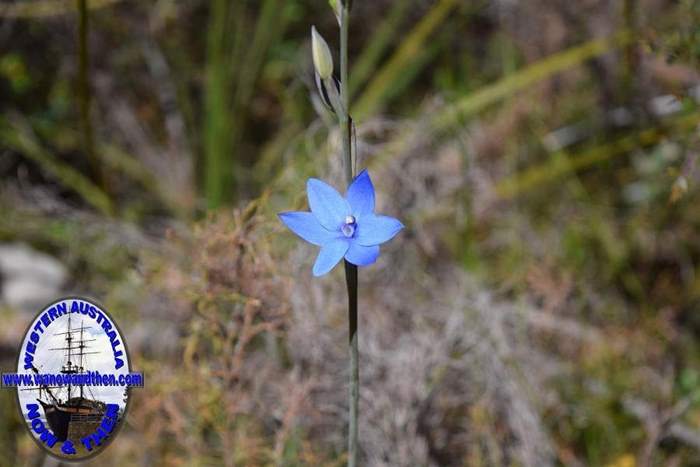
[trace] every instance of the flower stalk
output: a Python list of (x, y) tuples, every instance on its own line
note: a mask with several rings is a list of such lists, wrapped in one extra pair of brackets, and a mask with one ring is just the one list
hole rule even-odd
[(357, 336), (357, 323), (358, 317), (357, 308), (358, 286), (358, 267), (344, 260), (346, 282), (348, 293), (349, 327), (350, 369), (350, 393), (349, 416), (348, 455), (348, 467), (354, 467), (357, 465), (358, 435), (358, 411), (359, 389), (359, 369), (358, 360), (359, 354)]
[[(345, 270), (348, 299), (349, 342), (350, 352), (349, 430), (348, 435), (348, 467), (356, 467), (357, 463), (358, 439), (359, 367), (358, 334), (358, 309), (357, 305), (358, 289), (358, 267), (345, 260)], [(345, 173), (348, 186), (352, 183), (354, 177), (351, 150), (351, 122), (349, 114), (348, 69), (349, 8), (349, 0), (336, 0), (340, 30), (340, 99), (342, 104), (338, 115), (341, 132)]]

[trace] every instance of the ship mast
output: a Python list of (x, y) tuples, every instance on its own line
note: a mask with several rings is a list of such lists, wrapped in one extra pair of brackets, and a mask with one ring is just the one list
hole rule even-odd
[[(62, 373), (67, 374), (73, 373), (72, 368), (72, 364), (71, 360), (72, 356), (72, 347), (71, 343), (73, 339), (71, 332), (71, 316), (69, 313), (68, 318), (68, 329), (66, 337), (67, 347), (67, 368), (62, 369)], [(67, 389), (67, 402), (71, 400), (71, 386), (72, 385), (68, 384)]]
[[(85, 345), (83, 336), (84, 326), (84, 321), (81, 321), (80, 335), (79, 346), (80, 351), (79, 358), (79, 370), (81, 373), (84, 372), (83, 362), (84, 350)], [(80, 387), (80, 395), (81, 401), (83, 398), (83, 386), (81, 383)]]
[[(71, 324), (71, 316), (69, 313), (67, 332), (57, 333), (54, 335), (65, 335), (66, 346), (61, 348), (54, 348), (49, 350), (62, 350), (66, 351), (66, 364), (62, 366), (60, 373), (68, 375), (84, 373), (84, 356), (88, 354), (96, 354), (100, 352), (85, 352), (86, 342), (94, 341), (97, 339), (84, 339), (84, 330), (91, 328), (84, 326), (84, 322), (81, 321), (81, 325), (79, 330), (73, 330)], [(72, 399), (72, 384), (67, 384), (67, 397), (66, 404)], [(84, 397), (84, 384), (79, 384), (80, 400)], [(74, 350), (78, 350), (78, 354), (74, 355), (79, 359), (77, 364), (73, 364)], [(80, 333), (79, 338), (74, 337), (73, 333)], [(77, 344), (73, 343), (77, 340)]]

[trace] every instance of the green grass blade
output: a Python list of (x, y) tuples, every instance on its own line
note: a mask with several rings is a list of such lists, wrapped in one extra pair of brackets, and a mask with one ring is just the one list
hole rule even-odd
[(583, 62), (626, 44), (633, 39), (627, 32), (621, 32), (611, 37), (593, 40), (579, 46), (549, 56), (510, 75), (467, 96), (437, 115), (433, 122), (433, 126), (438, 129), (443, 129), (458, 122), (462, 118), (475, 114), (489, 106), (555, 74), (578, 65)]
[(353, 72), (350, 78), (349, 89), (351, 97), (354, 97), (360, 86), (364, 84), (376, 68), (382, 56), (395, 38), (405, 16), (411, 3), (407, 1), (394, 2), (394, 3), (389, 13), (386, 18), (367, 41), (367, 45), (361, 54), (353, 65)]
[(426, 46), (426, 42), (435, 29), (442, 23), (450, 12), (457, 4), (457, 0), (440, 0), (430, 11), (413, 29), (404, 40), (399, 48), (388, 61), (379, 71), (353, 107), (352, 113), (356, 120), (362, 120), (378, 111), (386, 102), (394, 82), (405, 72), (407, 67), (411, 66), (414, 59)]
[(496, 192), (500, 198), (511, 198), (519, 194), (550, 182), (575, 171), (589, 167), (617, 156), (626, 154), (638, 147), (655, 145), (670, 133), (677, 134), (690, 131), (700, 123), (700, 112), (694, 112), (668, 121), (662, 126), (647, 129), (629, 134), (609, 143), (596, 146), (576, 154), (572, 154), (562, 151), (553, 155), (552, 162), (533, 167), (502, 181), (496, 185)]
[(233, 188), (233, 152), (229, 112), (232, 101), (230, 80), (231, 76), (229, 64), (230, 36), (227, 30), (230, 6), (228, 0), (212, 0), (210, 4), (210, 16), (207, 37), (207, 54), (205, 99), (204, 158), (204, 190), (208, 209), (216, 208), (229, 198)]
[(113, 205), (106, 193), (93, 183), (85, 176), (69, 165), (58, 160), (39, 143), (28, 126), (17, 122), (0, 124), (0, 140), (5, 146), (18, 152), (32, 160), (48, 174), (52, 176), (63, 186), (70, 189), (80, 195), (85, 201), (104, 214), (109, 215), (114, 213)]

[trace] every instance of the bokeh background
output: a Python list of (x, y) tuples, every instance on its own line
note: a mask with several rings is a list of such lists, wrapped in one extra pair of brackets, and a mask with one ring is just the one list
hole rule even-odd
[[(352, 111), (357, 127), (358, 167), (368, 167), (377, 186), (379, 210), (402, 220), (408, 228), (384, 248), (377, 264), (360, 270), (361, 465), (374, 466), (700, 466), (700, 271), (699, 110), (700, 4), (692, 0), (354, 0), (350, 41)], [(279, 210), (306, 209), (305, 179), (315, 175), (341, 187), (343, 179), (338, 130), (316, 95), (310, 56), (310, 27), (314, 23), (335, 51), (338, 44), (337, 23), (323, 0), (6, 0), (0, 3), (0, 363), (4, 372), (12, 369), (25, 328), (42, 305), (62, 294), (82, 293), (99, 299), (118, 322), (128, 342), (134, 367), (146, 374), (146, 388), (134, 391), (128, 419), (117, 440), (90, 465), (193, 466), (344, 466), (347, 401), (347, 316), (342, 267), (320, 279), (310, 277), (316, 248), (295, 239), (274, 216)], [(58, 465), (35, 446), (21, 423), (13, 391), (0, 391), (0, 465)]]

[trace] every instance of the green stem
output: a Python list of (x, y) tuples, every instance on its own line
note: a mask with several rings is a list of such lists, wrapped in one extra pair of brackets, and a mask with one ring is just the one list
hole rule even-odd
[[(348, 467), (357, 467), (358, 438), (358, 409), (359, 393), (358, 336), (357, 332), (358, 316), (357, 304), (358, 290), (358, 275), (357, 266), (345, 261), (345, 271), (348, 294), (349, 328), (350, 368), (349, 424), (348, 443)], [(353, 170), (351, 150), (351, 120), (349, 115), (348, 70), (348, 47), (349, 15), (348, 0), (340, 0), (342, 3), (340, 19), (340, 97), (343, 108), (338, 113), (340, 126), (342, 134), (342, 142), (346, 181), (349, 187), (353, 179)]]
[(241, 18), (242, 3), (225, 0), (211, 0), (207, 31), (206, 82), (204, 103), (205, 109), (204, 156), (203, 184), (208, 208), (214, 209), (231, 200), (235, 191), (234, 168), (236, 164), (232, 137), (233, 133), (230, 111), (232, 99), (230, 63), (230, 57), (233, 40), (230, 21), (232, 17)]
[(350, 185), (353, 178), (350, 147), (349, 114), (348, 72), (348, 34), (349, 30), (348, 11), (347, 7), (343, 7), (341, 15), (340, 34), (340, 97), (343, 109), (338, 113), (340, 126), (343, 133), (342, 138), (343, 151), (346, 179), (347, 184)]
[(88, 29), (88, 13), (86, 0), (78, 0), (79, 21), (78, 40), (78, 92), (80, 120), (83, 152), (88, 160), (93, 179), (95, 180), (97, 185), (106, 191), (108, 187), (102, 170), (94, 148), (94, 135), (90, 115), (91, 95), (89, 81)]
[(359, 369), (358, 360), (359, 354), (358, 347), (357, 324), (358, 316), (357, 312), (358, 282), (358, 267), (346, 261), (344, 263), (345, 268), (346, 282), (348, 292), (349, 326), (350, 366), (350, 407), (348, 447), (348, 467), (356, 467), (357, 463), (358, 437), (358, 411), (359, 389)]

